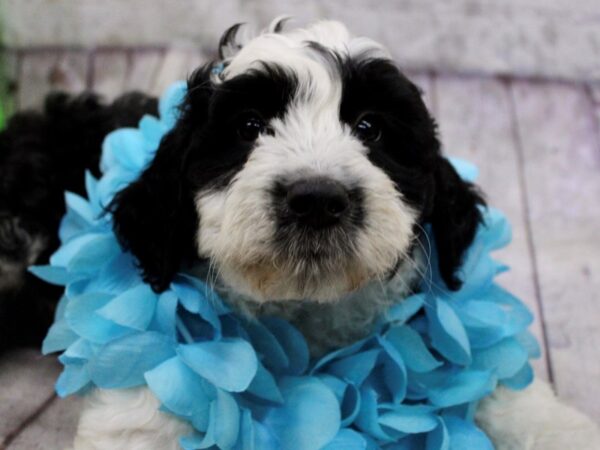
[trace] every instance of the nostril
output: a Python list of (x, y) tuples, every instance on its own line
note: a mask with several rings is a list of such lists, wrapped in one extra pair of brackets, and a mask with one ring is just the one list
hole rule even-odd
[(302, 223), (315, 227), (331, 225), (338, 221), (348, 209), (350, 203), (348, 193), (342, 184), (336, 181), (325, 178), (313, 178), (300, 180), (289, 186), (287, 193), (287, 202), (290, 212)]
[(288, 203), (290, 210), (294, 213), (299, 216), (304, 216), (310, 214), (313, 209), (314, 204), (316, 200), (310, 195), (288, 195)]
[(345, 212), (348, 207), (348, 199), (347, 194), (343, 196), (333, 197), (328, 200), (326, 204), (326, 213), (333, 216), (341, 216)]

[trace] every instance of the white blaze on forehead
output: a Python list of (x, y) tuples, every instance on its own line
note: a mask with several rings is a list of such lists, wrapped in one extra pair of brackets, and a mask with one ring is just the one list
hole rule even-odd
[[(305, 160), (312, 150), (317, 150), (321, 153), (318, 160), (323, 161), (323, 149), (339, 149), (341, 136), (347, 137), (349, 133), (347, 126), (340, 122), (339, 116), (343, 85), (335, 57), (360, 59), (371, 58), (389, 58), (389, 54), (385, 48), (370, 39), (352, 37), (344, 25), (334, 21), (320, 21), (309, 27), (279, 33), (267, 32), (247, 41), (237, 54), (227, 61), (227, 66), (216, 82), (223, 82), (252, 70), (261, 71), (271, 64), (289, 73), (297, 83), (297, 88), (283, 118), (273, 120), (270, 125), (275, 130), (280, 146), (288, 147), (288, 151), (300, 150)], [(316, 43), (320, 50), (310, 46)], [(324, 54), (328, 51), (334, 52), (330, 55)]]
[(262, 70), (265, 64), (273, 63), (295, 75), (299, 83), (299, 94), (309, 94), (319, 97), (332, 95), (332, 88), (340, 88), (339, 75), (333, 66), (333, 60), (329, 61), (321, 52), (310, 47), (310, 43), (315, 43), (324, 49), (342, 57), (348, 57), (357, 59), (372, 58), (390, 59), (389, 52), (381, 45), (367, 38), (351, 36), (343, 24), (333, 21), (320, 21), (309, 27), (276, 33), (266, 32), (248, 41), (235, 56), (227, 60), (227, 66), (222, 74), (213, 80), (217, 83), (227, 80), (251, 70)]

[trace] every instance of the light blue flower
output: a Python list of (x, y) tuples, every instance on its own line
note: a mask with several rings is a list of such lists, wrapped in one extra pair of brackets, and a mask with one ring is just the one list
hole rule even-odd
[[(372, 335), (311, 362), (306, 341), (296, 328), (282, 319), (268, 318), (250, 321), (234, 313), (205, 282), (187, 274), (178, 274), (165, 292), (156, 295), (142, 280), (133, 256), (121, 249), (112, 231), (111, 216), (104, 211), (118, 190), (137, 178), (154, 157), (162, 137), (174, 126), (186, 87), (178, 82), (160, 99), (160, 117), (145, 116), (137, 127), (110, 132), (104, 143), (101, 164), (103, 176), (98, 180), (86, 173), (87, 199), (68, 192), (65, 197), (67, 208), (59, 233), (62, 244), (52, 257), (49, 265), (30, 268), (38, 277), (66, 288), (43, 346), (43, 353), (59, 352), (64, 369), (55, 386), (59, 396), (85, 392), (93, 386), (112, 389), (146, 385), (161, 403), (161, 409), (191, 423), (195, 433), (180, 438), (183, 449), (214, 448), (237, 450), (297, 450), (422, 449), (433, 450), (492, 449), (491, 443), (472, 421), (478, 401), (491, 393), (498, 383), (517, 390), (526, 387), (534, 377), (529, 360), (540, 355), (539, 346), (527, 329), (533, 316), (521, 302), (494, 282), (495, 275), (507, 269), (491, 257), (490, 252), (509, 243), (511, 230), (505, 218), (495, 209), (481, 209), (484, 220), (458, 274), (465, 284), (458, 292), (446, 290), (437, 270), (435, 248), (431, 248), (432, 270), (426, 278), (421, 292), (399, 302), (383, 315)], [(454, 160), (457, 169), (465, 179), (474, 180), (478, 171), (466, 161)]]

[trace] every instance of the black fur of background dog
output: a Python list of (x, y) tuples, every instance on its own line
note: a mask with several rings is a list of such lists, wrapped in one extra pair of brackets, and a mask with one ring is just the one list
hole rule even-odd
[(45, 264), (59, 244), (58, 231), (60, 221), (65, 211), (64, 192), (69, 191), (85, 196), (84, 173), (86, 169), (98, 177), (102, 139), (113, 129), (126, 126), (135, 126), (144, 114), (157, 114), (157, 100), (139, 93), (124, 94), (111, 104), (105, 104), (94, 94), (83, 94), (75, 97), (62, 93), (54, 93), (47, 97), (43, 112), (23, 112), (15, 115), (0, 134), (0, 352), (15, 346), (39, 345), (52, 321), (54, 310), (63, 288), (49, 285), (28, 272), (27, 267), (32, 264)]

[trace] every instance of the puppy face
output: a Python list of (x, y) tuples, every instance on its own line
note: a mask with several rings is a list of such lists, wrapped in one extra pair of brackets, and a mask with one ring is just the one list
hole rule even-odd
[(435, 230), (444, 221), (449, 231), (436, 233), (438, 248), (445, 249), (440, 268), (449, 285), (457, 283), (454, 272), (465, 247), (470, 243), (479, 217), (476, 206), (479, 198), (440, 155), (434, 125), (415, 86), (398, 71), (383, 48), (369, 40), (352, 38), (341, 24), (323, 21), (307, 29), (285, 33), (267, 32), (243, 44), (235, 43), (235, 28), (227, 32), (221, 44), (225, 70), (214, 74), (214, 63), (197, 71), (189, 80), (188, 92), (176, 128), (165, 137), (155, 159), (138, 180), (118, 195), (112, 207), (116, 231), (122, 241), (137, 256), (149, 282), (158, 290), (165, 288), (176, 271), (198, 259), (207, 259), (226, 285), (257, 302), (306, 299), (331, 303), (372, 281), (384, 282), (405, 266), (422, 224), (430, 221)]

